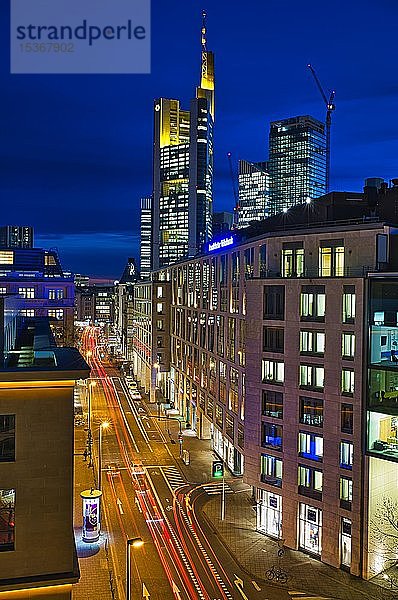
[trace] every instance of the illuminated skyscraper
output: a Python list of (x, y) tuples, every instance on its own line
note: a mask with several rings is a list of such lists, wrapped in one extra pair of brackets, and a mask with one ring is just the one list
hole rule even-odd
[(146, 197), (141, 199), (140, 226), (140, 274), (142, 279), (149, 279), (150, 276), (151, 266), (152, 230), (152, 197)]
[(257, 221), (262, 220), (269, 216), (270, 205), (270, 177), (268, 171), (268, 162), (261, 162), (253, 163), (243, 160), (239, 160), (239, 205), (237, 217), (237, 224), (238, 228), (246, 227), (253, 221)]
[(152, 234), (152, 268), (154, 269), (171, 264), (180, 259), (197, 254), (211, 237), (212, 233), (213, 159), (214, 89), (214, 54), (207, 50), (205, 20), (203, 20), (202, 33), (202, 61), (200, 86), (196, 88), (196, 97), (191, 101), (190, 110), (182, 110), (179, 100), (162, 98), (155, 100), (154, 107), (154, 136)]
[(269, 170), (271, 178), (271, 196), (270, 215), (280, 212), (294, 205), (304, 203), (309, 198), (316, 198), (325, 193), (326, 181), (326, 148), (325, 127), (323, 123), (307, 115), (277, 121), (270, 123), (269, 150)]
[(33, 248), (33, 228), (29, 226), (15, 226), (8, 225), (0, 227), (0, 247), (9, 248)]

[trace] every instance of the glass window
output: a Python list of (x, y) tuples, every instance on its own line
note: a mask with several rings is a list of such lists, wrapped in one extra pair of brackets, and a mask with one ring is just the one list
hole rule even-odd
[(284, 328), (268, 327), (263, 327), (263, 351), (276, 352), (284, 352)]
[(321, 247), (319, 250), (319, 275), (323, 277), (338, 276), (344, 276), (344, 246), (337, 246), (335, 247)]
[(367, 446), (369, 451), (378, 456), (383, 456), (397, 460), (398, 456), (398, 416), (391, 415), (377, 412), (368, 412), (368, 439)]
[(282, 460), (275, 457), (264, 453), (261, 457), (261, 481), (278, 487), (282, 487)]
[(309, 467), (303, 465), (299, 465), (298, 470), (298, 477), (299, 493), (321, 500), (322, 496), (323, 479), (323, 475), (322, 471)]
[(323, 389), (324, 385), (324, 368), (320, 366), (312, 365), (300, 365), (299, 378), (299, 383), (300, 387), (305, 388), (319, 389)]
[(320, 461), (323, 457), (323, 438), (320, 436), (311, 433), (299, 432), (299, 455), (305, 458)]
[[(306, 289), (300, 294), (300, 316), (302, 320), (308, 320), (323, 321), (325, 316), (325, 311), (326, 297), (324, 291), (310, 291)], [(319, 290), (322, 288), (318, 286)]]
[(341, 406), (341, 431), (352, 434), (353, 432), (353, 405), (344, 403)]
[(18, 294), (22, 297), (28, 299), (34, 299), (35, 297), (35, 289), (32, 287), (19, 287), (18, 290)]
[(266, 416), (280, 419), (283, 418), (283, 393), (279, 392), (267, 390), (263, 392), (263, 409), (262, 414)]
[(343, 441), (340, 444), (340, 466), (343, 468), (352, 469), (353, 461), (353, 445), (351, 442)]
[(354, 371), (345, 369), (343, 369), (342, 372), (342, 393), (345, 395), (353, 395), (354, 391)]
[(269, 423), (263, 423), (263, 439), (262, 444), (264, 447), (268, 447), (272, 448), (276, 450), (282, 450), (282, 426)]
[(340, 503), (341, 507), (347, 510), (350, 510), (352, 505), (352, 479), (345, 477), (340, 477)]
[(14, 550), (15, 526), (15, 489), (0, 489), (0, 551), (10, 551)]
[(343, 333), (342, 336), (342, 357), (346, 359), (349, 359), (354, 358), (355, 348), (355, 334), (351, 333)]
[(284, 286), (264, 286), (264, 319), (268, 319), (283, 320), (284, 318), (285, 290)]
[(269, 360), (264, 358), (262, 361), (262, 379), (265, 384), (270, 382), (280, 384), (284, 382), (284, 363), (280, 361)]
[(297, 248), (295, 249), (282, 249), (282, 277), (301, 277), (304, 272), (304, 248)]
[(308, 330), (300, 330), (300, 352), (303, 354), (316, 354), (320, 355), (324, 354), (325, 346), (325, 334), (324, 332)]
[(15, 460), (15, 415), (0, 415), (0, 462), (9, 462)]
[(300, 513), (299, 530), (300, 547), (305, 550), (314, 554), (319, 555), (321, 554), (322, 526), (322, 510), (305, 504), (300, 503)]
[(300, 422), (306, 424), (313, 426), (322, 427), (323, 425), (323, 400), (309, 397), (300, 397)]
[(343, 291), (343, 303), (342, 307), (343, 317), (343, 323), (353, 323), (355, 319), (356, 298), (354, 286), (344, 286)]
[(14, 262), (14, 253), (13, 251), (5, 250), (0, 250), (0, 263), (1, 265), (8, 264), (12, 265)]

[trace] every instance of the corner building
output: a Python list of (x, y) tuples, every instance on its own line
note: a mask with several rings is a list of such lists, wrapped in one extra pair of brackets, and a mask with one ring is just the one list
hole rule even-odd
[(375, 541), (374, 518), (385, 509), (384, 498), (397, 501), (398, 460), (396, 357), (398, 300), (396, 245), (393, 210), (398, 197), (398, 187), (378, 190), (366, 188), (364, 194), (330, 193), (313, 204), (292, 208), (287, 220), (285, 213), (231, 235), (207, 254), (153, 273), (154, 280), (171, 283), (170, 314), (171, 359), (167, 380), (169, 398), (200, 438), (211, 438), (213, 449), (224, 461), (233, 475), (241, 475), (252, 487), (257, 503), (257, 529), (270, 537), (282, 537), (288, 547), (304, 551), (326, 563), (368, 579), (388, 566), (385, 543)]

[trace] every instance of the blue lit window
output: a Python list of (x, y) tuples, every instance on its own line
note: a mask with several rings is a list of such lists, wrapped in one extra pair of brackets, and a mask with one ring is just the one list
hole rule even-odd
[(299, 432), (299, 455), (305, 458), (320, 461), (323, 457), (323, 438), (317, 435), (309, 433)]
[(268, 423), (263, 423), (263, 440), (262, 445), (265, 447), (269, 447), (278, 450), (282, 450), (282, 428), (281, 426)]
[(342, 441), (340, 444), (340, 467), (347, 469), (352, 469), (353, 461), (353, 444), (350, 442)]

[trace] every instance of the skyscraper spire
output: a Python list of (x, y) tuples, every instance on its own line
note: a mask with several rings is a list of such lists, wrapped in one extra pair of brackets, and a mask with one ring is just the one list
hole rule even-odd
[(207, 48), (206, 41), (207, 43), (206, 36), (207, 31), (206, 26), (206, 15), (207, 17), (206, 11), (203, 10), (202, 13), (202, 39), (201, 37), (202, 45), (202, 52), (206, 52), (207, 50)]
[(214, 94), (215, 84), (214, 61), (214, 56), (213, 52), (207, 50), (207, 34), (206, 19), (207, 13), (203, 9), (202, 14), (201, 45), (201, 80), (200, 85), (197, 89), (197, 98), (202, 98), (204, 97), (208, 99), (210, 104), (210, 112), (214, 121)]

